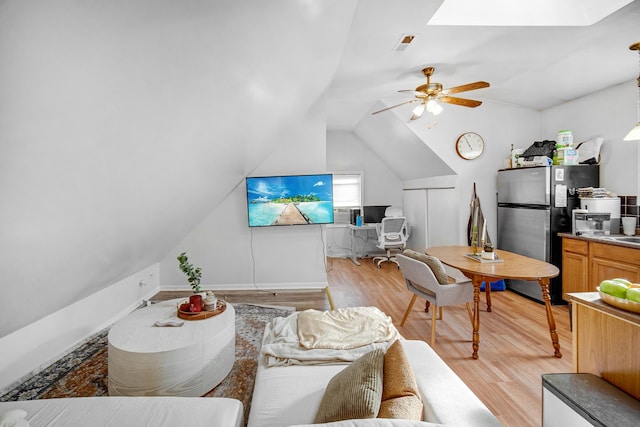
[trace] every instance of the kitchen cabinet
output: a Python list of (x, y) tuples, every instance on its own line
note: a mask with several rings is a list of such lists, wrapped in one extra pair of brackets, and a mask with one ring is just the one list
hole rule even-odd
[(591, 276), (590, 284), (592, 285), (589, 291), (593, 291), (599, 284), (602, 280), (614, 278), (625, 278), (632, 282), (640, 282), (640, 249), (635, 249), (594, 242), (590, 242)]
[(588, 291), (589, 277), (589, 273), (588, 246), (589, 242), (581, 240), (567, 238), (563, 238), (562, 269), (562, 284), (563, 300), (568, 301), (567, 293), (582, 292)]
[(562, 269), (563, 299), (569, 301), (567, 294), (574, 292), (594, 292), (602, 280), (614, 278), (625, 278), (633, 282), (640, 282), (640, 247), (635, 247), (611, 241), (605, 241), (599, 238), (584, 237), (561, 233), (563, 241), (563, 265)]
[(589, 292), (585, 293), (573, 293), (568, 296), (573, 307), (572, 311), (573, 339), (573, 368), (575, 373), (590, 373), (602, 378), (608, 382), (636, 398), (640, 400), (640, 360), (637, 356), (637, 344), (640, 340), (640, 314), (619, 309), (608, 304), (601, 300), (598, 292)]

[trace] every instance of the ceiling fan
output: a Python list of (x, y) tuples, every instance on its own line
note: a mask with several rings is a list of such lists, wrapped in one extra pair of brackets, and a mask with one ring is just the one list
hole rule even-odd
[(411, 120), (415, 120), (421, 117), (425, 110), (431, 112), (435, 115), (439, 114), (442, 110), (442, 106), (439, 105), (437, 101), (466, 107), (475, 108), (483, 103), (480, 101), (463, 98), (448, 96), (452, 94), (484, 88), (489, 87), (489, 83), (481, 81), (466, 84), (446, 89), (444, 89), (441, 83), (431, 82), (431, 77), (435, 71), (435, 67), (428, 67), (421, 70), (427, 79), (427, 83), (419, 86), (412, 90), (400, 90), (401, 93), (412, 93), (416, 98), (372, 113), (375, 114), (395, 108), (399, 106), (416, 102), (421, 102), (412, 112)]

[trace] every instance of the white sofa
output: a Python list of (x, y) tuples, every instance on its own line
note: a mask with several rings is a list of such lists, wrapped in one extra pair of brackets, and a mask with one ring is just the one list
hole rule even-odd
[[(2, 425), (2, 416), (19, 409), (27, 413), (23, 420), (27, 420), (29, 427), (72, 427), (103, 426), (134, 427), (147, 426), (151, 427), (168, 426), (208, 427), (212, 426), (243, 427), (243, 405), (239, 400), (227, 398), (161, 397), (83, 397), (4, 402), (0, 402), (0, 425)], [(24, 426), (24, 423), (7, 423), (8, 426)]]
[[(412, 368), (424, 405), (423, 422), (375, 419), (371, 420), (357, 420), (324, 424), (328, 426), (357, 427), (363, 426), (390, 427), (426, 426), (430, 423), (463, 427), (501, 426), (500, 423), (481, 401), (425, 342), (414, 340), (402, 340), (402, 345)], [(333, 376), (344, 369), (347, 365), (302, 365), (266, 367), (263, 356), (259, 363), (248, 422), (248, 427), (280, 427), (312, 424), (323, 397), (325, 388)]]

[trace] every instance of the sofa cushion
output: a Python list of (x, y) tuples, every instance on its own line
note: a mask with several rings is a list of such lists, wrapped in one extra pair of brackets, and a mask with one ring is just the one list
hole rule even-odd
[(389, 348), (385, 354), (384, 358), (383, 377), (383, 386), (380, 410), (378, 414), (378, 418), (395, 418), (421, 421), (423, 414), (423, 404), (411, 366), (407, 358), (400, 340), (396, 340)]
[(402, 254), (406, 256), (422, 262), (426, 264), (430, 267), (436, 278), (439, 284), (444, 285), (450, 283), (444, 267), (440, 260), (438, 258), (425, 254), (420, 253), (409, 249), (406, 249)]
[(376, 349), (362, 356), (332, 378), (325, 389), (324, 394), (313, 423), (323, 423), (360, 418), (375, 418), (379, 411), (381, 402), (384, 358), (385, 352), (381, 349)]

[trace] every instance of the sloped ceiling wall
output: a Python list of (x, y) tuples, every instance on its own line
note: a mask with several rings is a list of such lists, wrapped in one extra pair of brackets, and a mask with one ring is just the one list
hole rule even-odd
[[(402, 181), (455, 174), (456, 172), (448, 165), (419, 137), (408, 127), (406, 118), (399, 115), (405, 114), (404, 110), (398, 111), (391, 110), (386, 112), (374, 115), (369, 114), (365, 115), (355, 128), (354, 133), (367, 143), (370, 147)], [(370, 111), (376, 111), (389, 107), (379, 100)]]
[(0, 292), (4, 306), (0, 314), (0, 337), (162, 259), (181, 239), (230, 193), (237, 183), (280, 143), (274, 136), (294, 111), (306, 110), (322, 95), (335, 71), (356, 1), (207, 1), (136, 0), (127, 2), (89, 2), (73, 0), (27, 2), (12, 0), (0, 2), (0, 204)]

